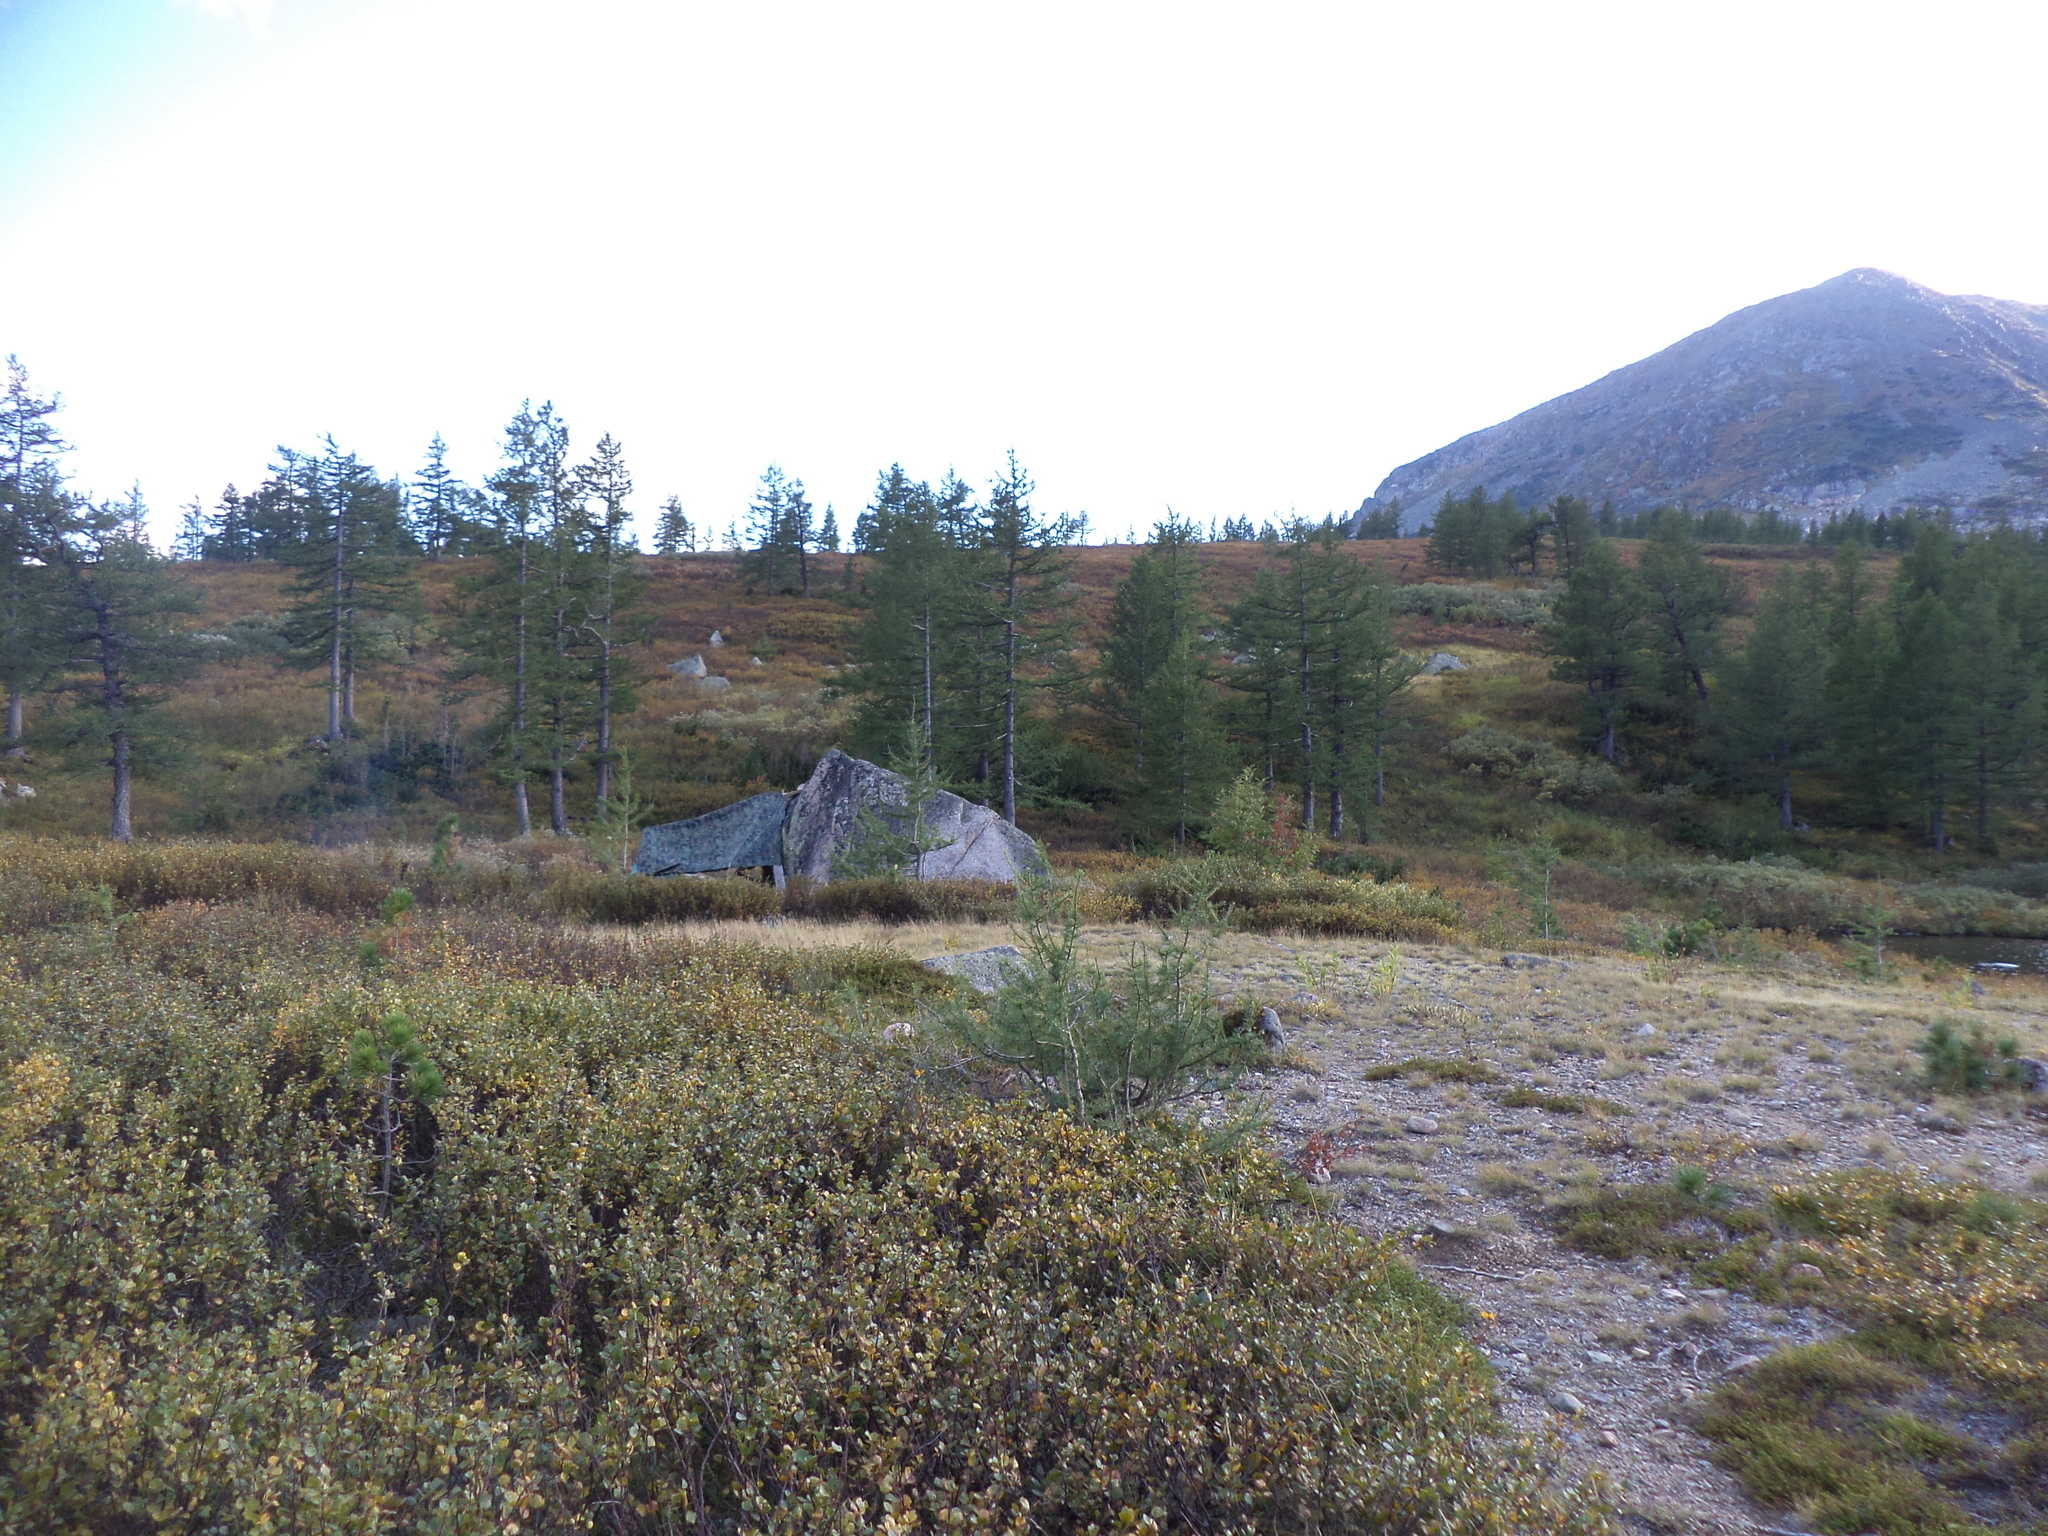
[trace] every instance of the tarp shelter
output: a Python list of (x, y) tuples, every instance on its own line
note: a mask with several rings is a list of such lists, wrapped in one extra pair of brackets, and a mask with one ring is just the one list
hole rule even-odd
[(632, 873), (656, 876), (710, 872), (730, 869), (772, 867), (779, 877), (784, 863), (782, 840), (786, 795), (771, 792), (751, 797), (695, 818), (648, 828), (641, 838)]

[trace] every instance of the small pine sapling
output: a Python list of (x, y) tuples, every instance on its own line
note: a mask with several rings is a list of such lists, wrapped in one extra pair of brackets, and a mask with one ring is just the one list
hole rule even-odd
[(431, 1108), (447, 1091), (442, 1075), (430, 1060), (410, 1021), (400, 1014), (389, 1014), (378, 1027), (361, 1029), (352, 1039), (347, 1073), (354, 1081), (374, 1084), (378, 1098), (376, 1129), (381, 1167), (377, 1214), (381, 1222), (388, 1212), (398, 1148), (398, 1106), (400, 1095), (418, 1108)]
[(394, 954), (405, 951), (409, 937), (410, 916), (415, 904), (414, 893), (403, 887), (397, 887), (390, 892), (379, 907), (379, 928), (372, 936), (361, 941), (358, 954), (365, 969), (373, 972), (380, 969)]
[(1965, 1033), (1949, 1018), (1936, 1018), (1915, 1048), (1925, 1063), (1926, 1082), (1931, 1088), (1965, 1097), (1994, 1088), (2020, 1088), (2027, 1082), (2027, 1069), (2020, 1060), (2017, 1041), (2011, 1036), (1993, 1039), (1981, 1022), (1970, 1022)]
[(653, 811), (653, 802), (637, 796), (634, 788), (632, 762), (629, 754), (622, 750), (617, 756), (609, 794), (597, 803), (595, 842), (599, 844), (599, 858), (617, 874), (628, 874), (631, 869), (639, 833)]
[(463, 867), (459, 858), (460, 837), (458, 816), (453, 812), (442, 818), (436, 826), (429, 868), (434, 875), (451, 875), (460, 873)]

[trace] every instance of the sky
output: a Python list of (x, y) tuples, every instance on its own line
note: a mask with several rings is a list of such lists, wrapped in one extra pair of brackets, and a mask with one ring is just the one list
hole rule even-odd
[(388, 473), (412, 473), (437, 430), (458, 473), (481, 481), (520, 402), (553, 400), (584, 449), (610, 431), (634, 467), (643, 531), (671, 493), (699, 525), (724, 530), (773, 461), (850, 522), (887, 464), (986, 484), (1014, 448), (1048, 513), (1087, 512), (1099, 537), (1145, 530), (1169, 508), (1197, 520), (1349, 511), (1394, 467), (1646, 355), (1738, 308), (1869, 265), (1939, 288), (2048, 304), (2048, 200), (2039, 195), (2038, 98), (2048, 7), (1984, 3), (1346, 4), (693, 4), (675, 0), (0, 0), (0, 353), (17, 353), (39, 389), (61, 391), (75, 483), (102, 496), (141, 486), (166, 537), (185, 502), (260, 481), (277, 444), (312, 448), (324, 433)]

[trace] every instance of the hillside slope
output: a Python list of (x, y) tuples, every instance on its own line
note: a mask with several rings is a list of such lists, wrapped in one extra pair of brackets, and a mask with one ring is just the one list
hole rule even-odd
[(1525, 504), (1565, 492), (1613, 502), (1625, 512), (1671, 502), (1817, 514), (1919, 505), (1971, 515), (2048, 519), (2048, 307), (1940, 293), (1882, 270), (1862, 269), (1740, 311), (1646, 359), (1398, 468), (1388, 475), (1359, 514), (1398, 498), (1405, 531), (1427, 521), (1443, 497), (1479, 486), (1514, 492)]

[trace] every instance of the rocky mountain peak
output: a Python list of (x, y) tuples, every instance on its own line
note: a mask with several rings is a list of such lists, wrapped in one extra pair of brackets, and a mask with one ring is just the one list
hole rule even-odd
[(1667, 503), (1779, 510), (1803, 516), (1915, 506), (1948, 509), (1962, 516), (2048, 520), (2048, 308), (1985, 297), (1945, 295), (1881, 268), (1857, 268), (1813, 287), (1756, 304), (1587, 386), (1402, 466), (1386, 477), (1360, 513), (1399, 500), (1405, 530), (1429, 521), (1441, 499), (1483, 485), (1529, 503), (1569, 492), (1630, 511)]

